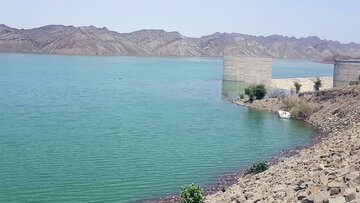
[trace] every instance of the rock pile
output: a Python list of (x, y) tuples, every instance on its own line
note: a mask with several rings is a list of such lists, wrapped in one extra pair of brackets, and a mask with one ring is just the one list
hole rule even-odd
[[(296, 156), (281, 159), (278, 164), (272, 166), (266, 171), (262, 173), (254, 175), (248, 175), (239, 179), (239, 182), (229, 187), (224, 191), (220, 191), (206, 198), (206, 202), (316, 202), (360, 202), (360, 87), (347, 87), (315, 92), (298, 94), (300, 100), (305, 101), (313, 106), (313, 113), (305, 120), (320, 130), (328, 134), (328, 139), (324, 140), (320, 143), (300, 151)], [(281, 99), (265, 99), (267, 100), (257, 101), (252, 104), (245, 103), (245, 105), (264, 110), (276, 111), (282, 108)], [(237, 104), (243, 104), (243, 102), (234, 100)]]

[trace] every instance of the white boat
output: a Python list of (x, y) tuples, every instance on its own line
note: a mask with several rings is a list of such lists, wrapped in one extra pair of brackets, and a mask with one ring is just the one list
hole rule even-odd
[(279, 117), (283, 119), (288, 119), (292, 116), (291, 115), (289, 112), (285, 111), (278, 111)]

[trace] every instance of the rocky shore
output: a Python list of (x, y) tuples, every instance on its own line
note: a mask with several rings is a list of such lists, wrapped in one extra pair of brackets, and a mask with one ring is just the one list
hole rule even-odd
[[(300, 150), (296, 155), (289, 157), (280, 159), (277, 164), (272, 165), (267, 171), (259, 174), (240, 177), (235, 184), (216, 193), (206, 197), (206, 202), (330, 202), (360, 202), (360, 86), (337, 88), (315, 92), (306, 92), (293, 96), (296, 101), (305, 103), (312, 108), (304, 120), (312, 125), (317, 129), (327, 135), (326, 139), (310, 147)], [(276, 112), (278, 110), (286, 108), (282, 98), (274, 98), (255, 101), (251, 104), (241, 100), (232, 100), (234, 103), (256, 109)]]
[[(230, 171), (225, 175), (223, 175), (217, 178), (216, 181), (211, 184), (203, 186), (204, 192), (206, 196), (209, 196), (216, 193), (220, 191), (225, 191), (228, 187), (237, 183), (244, 173), (250, 166), (245, 166), (236, 170)], [(269, 166), (277, 165), (283, 158), (291, 157), (297, 154), (302, 150), (306, 148), (310, 147), (322, 141), (326, 137), (318, 135), (311, 137), (311, 144), (307, 146), (299, 146), (283, 150), (278, 152), (276, 156), (266, 160)], [(172, 194), (165, 197), (156, 198), (143, 200), (137, 202), (156, 203), (158, 202), (163, 203), (177, 203), (181, 202), (181, 199), (179, 193), (175, 193), (177, 194)]]

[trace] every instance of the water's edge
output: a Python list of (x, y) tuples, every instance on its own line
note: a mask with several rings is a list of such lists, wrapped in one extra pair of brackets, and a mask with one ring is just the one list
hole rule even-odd
[[(284, 149), (279, 151), (274, 155), (264, 160), (266, 162), (271, 166), (275, 165), (281, 161), (282, 159), (291, 157), (297, 155), (301, 151), (309, 148), (319, 143), (328, 138), (328, 136), (323, 133), (320, 129), (313, 125), (305, 121), (300, 121), (305, 123), (308, 127), (318, 134), (310, 136), (310, 142), (308, 145), (304, 145), (296, 146)], [(244, 173), (251, 165), (246, 165), (242, 167), (235, 170), (230, 170), (223, 175), (216, 177), (214, 181), (210, 184), (204, 185), (202, 187), (204, 190), (206, 196), (214, 194), (221, 191), (225, 192), (228, 187), (232, 185), (237, 183), (239, 178), (241, 178)], [(145, 199), (138, 200), (139, 203), (144, 203), (142, 202), (151, 203), (161, 202), (164, 203), (169, 203), (180, 202), (180, 197), (179, 193), (174, 193), (167, 196), (161, 196)], [(268, 112), (266, 113), (277, 114), (274, 112), (263, 110), (259, 110), (254, 108), (250, 108), (246, 106), (242, 106), (252, 110), (259, 111)], [(232, 101), (228, 101), (234, 104)]]

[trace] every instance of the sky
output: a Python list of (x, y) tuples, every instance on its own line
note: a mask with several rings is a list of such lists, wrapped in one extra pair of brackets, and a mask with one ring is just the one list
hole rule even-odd
[(162, 29), (168, 31), (177, 31), (188, 37), (198, 37), (219, 32), (234, 32), (262, 36), (266, 36), (276, 34), (299, 37), (317, 36), (323, 39), (337, 40), (343, 43), (355, 42), (360, 44), (360, 0), (354, 0), (224, 0), (0, 0), (0, 24), (5, 24), (11, 27), (27, 29), (52, 24), (58, 24), (80, 26), (93, 25), (97, 27), (106, 27), (110, 30), (121, 32), (130, 32), (142, 29)]

